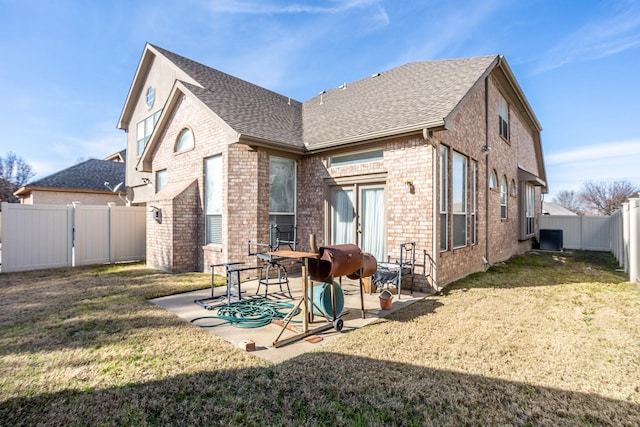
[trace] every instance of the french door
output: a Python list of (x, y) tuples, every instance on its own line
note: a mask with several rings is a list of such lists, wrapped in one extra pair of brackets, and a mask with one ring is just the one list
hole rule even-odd
[(329, 227), (331, 244), (339, 244), (352, 243), (358, 245), (363, 251), (373, 254), (379, 262), (384, 260), (386, 231), (384, 184), (354, 184), (352, 185), (334, 186), (330, 187), (330, 210)]

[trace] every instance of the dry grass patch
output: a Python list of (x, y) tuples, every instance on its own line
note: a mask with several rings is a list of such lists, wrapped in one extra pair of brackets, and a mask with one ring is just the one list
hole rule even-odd
[(640, 425), (640, 292), (636, 284), (626, 283), (609, 254), (569, 252), (562, 254), (530, 254), (455, 283), (441, 295), (430, 297), (370, 326), (348, 334), (318, 351), (275, 366), (237, 349), (152, 304), (146, 299), (210, 286), (208, 274), (168, 275), (136, 265), (0, 275), (0, 419), (10, 425), (521, 425)]

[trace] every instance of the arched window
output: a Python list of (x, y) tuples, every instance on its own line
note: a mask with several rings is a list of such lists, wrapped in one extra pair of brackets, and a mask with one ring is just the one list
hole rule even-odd
[(498, 184), (497, 183), (497, 174), (495, 170), (492, 170), (490, 175), (489, 182), (489, 188), (492, 189), (496, 189)]
[(190, 129), (184, 128), (179, 134), (176, 143), (174, 152), (180, 152), (188, 150), (194, 148), (194, 141), (193, 134)]
[(517, 189), (515, 181), (512, 178), (510, 185), (510, 187), (509, 192), (510, 196), (515, 197), (517, 196)]
[(500, 187), (501, 212), (501, 219), (506, 219), (507, 217), (507, 181), (508, 183), (506, 176), (503, 176), (501, 180)]

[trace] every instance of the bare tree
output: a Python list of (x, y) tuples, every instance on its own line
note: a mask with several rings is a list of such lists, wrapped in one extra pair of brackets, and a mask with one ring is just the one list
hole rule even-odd
[(640, 192), (640, 188), (627, 180), (617, 180), (619, 181), (599, 182), (600, 183), (589, 182), (585, 183), (580, 193), (580, 199), (584, 202), (586, 207), (603, 215), (610, 215), (631, 197), (636, 196)]
[(553, 202), (575, 213), (580, 214), (584, 213), (584, 203), (579, 193), (573, 190), (563, 190), (554, 195)]
[(0, 201), (16, 202), (17, 198), (13, 194), (14, 191), (23, 186), (31, 180), (35, 174), (32, 170), (31, 166), (21, 157), (10, 151), (4, 158), (0, 156)]

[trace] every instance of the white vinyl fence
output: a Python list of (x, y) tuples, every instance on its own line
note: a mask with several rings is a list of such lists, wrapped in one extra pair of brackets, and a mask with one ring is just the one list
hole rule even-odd
[(145, 259), (146, 243), (146, 208), (140, 207), (71, 205), (67, 206), (51, 205), (27, 205), (2, 203), (2, 272), (15, 272), (50, 268), (140, 260)]
[(632, 198), (619, 210), (610, 216), (568, 216), (546, 215), (540, 217), (540, 229), (556, 229), (563, 230), (563, 248), (572, 249), (602, 251), (611, 251), (625, 271), (629, 273), (630, 281), (640, 282), (640, 198)]

